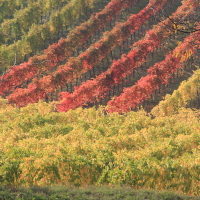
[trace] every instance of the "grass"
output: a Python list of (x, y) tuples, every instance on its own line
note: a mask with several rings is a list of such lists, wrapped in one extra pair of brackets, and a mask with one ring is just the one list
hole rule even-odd
[(196, 197), (188, 196), (168, 191), (159, 191), (147, 190), (143, 189), (139, 190), (134, 189), (128, 186), (124, 186), (120, 187), (118, 186), (114, 187), (104, 186), (99, 187), (95, 186), (92, 186), (84, 188), (72, 188), (64, 186), (49, 186), (41, 187), (35, 186), (28, 188), (22, 188), (24, 187), (16, 188), (6, 187), (0, 186), (0, 199), (3, 200), (15, 200), (13, 199), (22, 200), (58, 200), (56, 199), (63, 200), (75, 200), (73, 199), (80, 200), (118, 200), (116, 199), (125, 200), (200, 200), (200, 197)]

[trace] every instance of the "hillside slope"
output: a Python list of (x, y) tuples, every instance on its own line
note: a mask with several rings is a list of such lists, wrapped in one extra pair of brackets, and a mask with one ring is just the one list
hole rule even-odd
[[(197, 50), (199, 46), (199, 25), (198, 21), (199, 13), (199, 1), (188, 0), (184, 2), (168, 0), (145, 1), (141, 2), (126, 0), (128, 1), (119, 1), (113, 0), (99, 12), (91, 16), (89, 20), (84, 22), (69, 32), (67, 38), (59, 40), (59, 42), (49, 46), (41, 55), (30, 58), (28, 62), (16, 65), (18, 54), (22, 55), (15, 48), (15, 65), (2, 75), (1, 79), (0, 90), (1, 95), (7, 98), (11, 104), (15, 104), (19, 107), (32, 103), (37, 102), (42, 99), (48, 102), (54, 100), (60, 100), (58, 111), (65, 111), (79, 107), (89, 107), (95, 105), (106, 105), (108, 101), (110, 106), (115, 106), (108, 111), (114, 110), (121, 112), (136, 109), (141, 103), (145, 109), (149, 111), (149, 102), (145, 107), (145, 101), (147, 100), (159, 90), (159, 94), (160, 98), (152, 97), (158, 101), (153, 103), (154, 106), (166, 93), (166, 88), (161, 89), (161, 86), (167, 85), (172, 77), (178, 76), (176, 83), (177, 87), (181, 80), (186, 79), (185, 74), (177, 72), (186, 62), (190, 62), (190, 69), (183, 71), (189, 74), (199, 60), (199, 55)], [(145, 79), (149, 82), (148, 77), (162, 72), (150, 72), (152, 65), (162, 69), (169, 72), (165, 75), (169, 78), (164, 80), (157, 74), (156, 83), (151, 81), (151, 91), (147, 92), (147, 85), (142, 85)], [(192, 39), (185, 52), (180, 53), (180, 49), (191, 37)], [(142, 97), (137, 96), (142, 91), (134, 91), (138, 84), (146, 95)], [(164, 69), (163, 63), (167, 60), (169, 60), (168, 66), (172, 69)], [(96, 9), (100, 6), (95, 0), (94, 6)], [(54, 25), (60, 25), (57, 20)], [(183, 53), (185, 59), (180, 59)], [(174, 52), (169, 56), (171, 49)], [(131, 99), (136, 99), (133, 103)], [(88, 12), (85, 6), (85, 12)], [(161, 22), (158, 18), (162, 18)], [(112, 99), (116, 96), (120, 97)], [(127, 99), (123, 103), (123, 99)], [(59, 13), (63, 8), (61, 7)]]

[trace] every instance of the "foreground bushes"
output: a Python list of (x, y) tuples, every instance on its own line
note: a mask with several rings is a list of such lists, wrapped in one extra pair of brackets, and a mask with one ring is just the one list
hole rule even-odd
[(200, 191), (200, 134), (199, 111), (193, 111), (189, 109), (180, 109), (179, 114), (152, 119), (145, 111), (131, 112), (125, 115), (120, 115), (116, 113), (110, 114), (106, 114), (103, 107), (96, 110), (95, 108), (87, 109), (79, 109), (65, 113), (60, 113), (54, 112), (53, 104), (48, 104), (41, 102), (20, 109), (7, 106), (5, 102), (1, 104), (0, 119), (0, 154), (1, 158), (0, 175), (0, 180), (3, 185), (22, 186), (58, 184), (79, 186), (109, 184), (126, 184), (132, 186), (137, 189), (141, 188), (162, 190), (164, 189), (181, 192), (186, 194), (199, 195)]

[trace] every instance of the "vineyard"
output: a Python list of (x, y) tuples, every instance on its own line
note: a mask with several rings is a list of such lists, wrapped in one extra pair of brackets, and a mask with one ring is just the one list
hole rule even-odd
[(0, 183), (6, 186), (63, 185), (83, 186), (92, 185), (129, 185), (136, 189), (144, 188), (149, 189), (168, 190), (191, 195), (200, 195), (200, 50), (200, 0), (194, 0), (52, 0), (3, 0), (0, 5)]

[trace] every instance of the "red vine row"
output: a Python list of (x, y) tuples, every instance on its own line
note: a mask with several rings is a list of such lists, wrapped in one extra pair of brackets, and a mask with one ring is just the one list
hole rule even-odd
[[(197, 4), (191, 4), (191, 0), (182, 5), (170, 18), (163, 21), (154, 27), (151, 31), (147, 32), (146, 36), (141, 40), (135, 43), (132, 48), (133, 48), (128, 55), (123, 55), (121, 59), (122, 60), (114, 61), (110, 68), (105, 72), (96, 77), (96, 79), (90, 80), (87, 81), (80, 86), (79, 87), (75, 87), (75, 91), (71, 94), (67, 92), (62, 92), (60, 100), (63, 100), (61, 104), (58, 107), (59, 111), (66, 111), (70, 109), (74, 109), (85, 104), (89, 102), (91, 103), (96, 101), (100, 98), (104, 98), (105, 96), (111, 88), (113, 86), (120, 83), (127, 73), (131, 73), (132, 69), (139, 67), (143, 63), (150, 52), (151, 52), (162, 43), (163, 39), (169, 36), (172, 32), (165, 28), (172, 25), (172, 20), (176, 21), (180, 17), (186, 16), (193, 8), (197, 6)], [(190, 7), (187, 5), (190, 4)]]
[[(104, 35), (102, 39), (95, 44), (91, 45), (91, 46), (87, 51), (76, 58), (70, 58), (68, 62), (63, 66), (58, 67), (57, 71), (47, 76), (45, 76), (41, 79), (35, 81), (39, 81), (37, 83), (29, 84), (32, 86), (27, 89), (20, 89), (15, 92), (11, 95), (17, 99), (20, 98), (20, 101), (16, 101), (14, 102), (21, 106), (28, 104), (27, 98), (28, 95), (30, 100), (31, 98), (31, 102), (36, 101), (43, 97), (43, 98), (50, 92), (54, 92), (57, 88), (61, 87), (68, 82), (72, 81), (75, 78), (80, 76), (88, 70), (91, 70), (94, 66), (96, 64), (104, 59), (110, 52), (113, 48), (120, 44), (130, 35), (136, 30), (138, 30), (150, 17), (158, 12), (162, 8), (164, 4), (166, 4), (167, 0), (159, 0), (152, 2), (152, 1), (148, 4), (146, 8), (145, 8), (136, 15), (132, 15), (125, 23), (119, 24), (110, 32)], [(22, 99), (23, 95), (27, 96)], [(35, 93), (40, 95), (37, 96), (36, 97)], [(51, 88), (51, 90), (48, 89)]]
[(190, 55), (194, 54), (197, 47), (200, 48), (200, 31), (188, 35), (184, 40), (184, 41), (169, 54), (167, 54), (165, 60), (161, 62), (155, 64), (153, 67), (149, 68), (147, 76), (143, 77), (133, 86), (129, 88), (125, 88), (122, 94), (118, 97), (108, 102), (109, 107), (108, 109), (111, 113), (116, 111), (119, 112), (127, 112), (134, 108), (138, 105), (142, 103), (142, 101), (148, 99), (151, 94), (155, 93), (155, 90), (159, 88), (161, 84), (167, 84), (170, 77), (172, 73), (176, 72), (178, 68), (182, 68), (181, 63), (189, 59)]
[[(19, 87), (23, 87), (23, 84), (40, 74), (46, 70), (47, 71), (51, 70), (59, 63), (71, 55), (75, 48), (89, 39), (98, 29), (101, 29), (106, 26), (104, 25), (108, 22), (122, 10), (129, 6), (138, 0), (112, 0), (102, 11), (91, 16), (91, 17), (88, 21), (83, 23), (75, 29), (71, 31), (66, 39), (62, 39), (57, 43), (52, 44), (45, 50), (43, 55), (31, 57), (28, 62), (23, 63), (18, 66), (16, 66), (8, 73), (4, 76), (1, 82), (0, 89), (1, 94), (8, 93), (12, 92), (15, 88)], [(47, 60), (48, 62), (43, 63)]]

